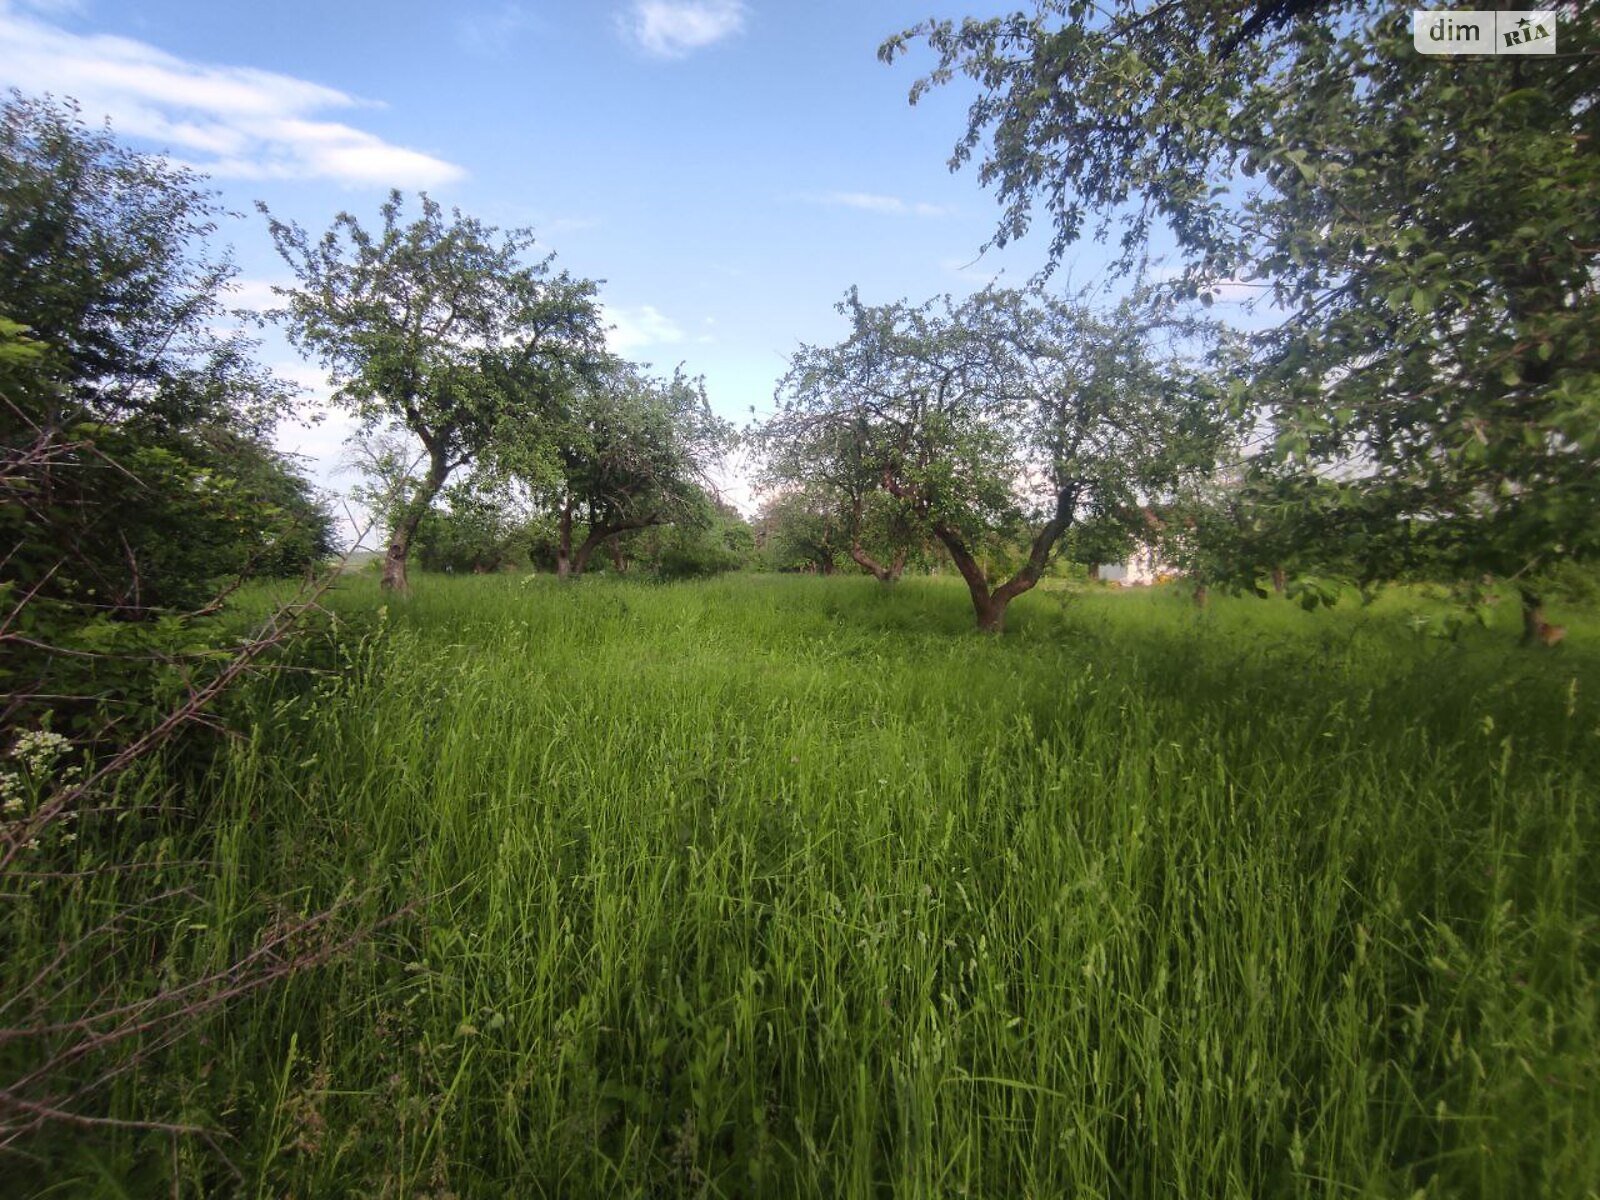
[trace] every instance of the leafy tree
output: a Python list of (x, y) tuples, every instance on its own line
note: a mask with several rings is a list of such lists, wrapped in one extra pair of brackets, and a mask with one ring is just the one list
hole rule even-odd
[(228, 286), (238, 271), (208, 244), (225, 212), (205, 189), (202, 177), (159, 156), (137, 153), (118, 143), (107, 128), (89, 129), (74, 106), (12, 94), (0, 108), (0, 314), (24, 325), (40, 354), (25, 376), (10, 375), (0, 429), (13, 438), (35, 428), (62, 429), (78, 421), (130, 421), (143, 430), (170, 431), (212, 421), (260, 432), (282, 411), (292, 392), (253, 361), (254, 344), (238, 330), (228, 306)]
[(447, 486), (443, 498), (446, 503), (431, 510), (418, 527), (415, 545), (422, 568), (437, 571), (492, 572), (517, 564), (525, 559), (528, 539), (528, 519), (505, 489), (486, 490), (470, 481)]
[[(1368, 3), (1265, 3), (1253, 11), (1196, 0), (1120, 0), (1108, 10), (1076, 0), (1044, 0), (1032, 12), (982, 21), (928, 22), (885, 43), (885, 60), (924, 39), (939, 59), (911, 96), (964, 73), (980, 85), (952, 165), (981, 157), (980, 175), (1004, 205), (997, 244), (1023, 234), (1041, 207), (1050, 217), (1054, 257), (1084, 233), (1120, 229), (1123, 266), (1137, 266), (1156, 223), (1173, 231), (1188, 268), (1179, 289), (1204, 298), (1219, 280), (1256, 287), (1286, 316), (1258, 340), (1251, 370), (1240, 383), (1275, 433), (1273, 450), (1255, 465), (1284, 503), (1298, 502), (1324, 562), (1355, 554), (1354, 572), (1369, 579), (1425, 570), (1458, 576), (1490, 571), (1521, 580), (1552, 561), (1593, 557), (1600, 546), (1600, 462), (1600, 102), (1600, 74), (1592, 69), (1598, 31), (1570, 5), (1561, 7), (1560, 56), (1443, 59), (1414, 52), (1408, 10)], [(1538, 595), (1525, 592), (1530, 630), (1541, 620)]]
[(194, 431), (191, 455), (203, 477), (200, 485), (229, 490), (226, 507), (238, 528), (231, 542), (236, 563), (228, 574), (283, 578), (304, 575), (337, 553), (333, 519), (325, 497), (300, 472), (295, 461), (260, 438), (243, 435), (233, 429), (209, 425)]
[(418, 451), (415, 439), (402, 427), (380, 426), (355, 431), (344, 443), (345, 453), (341, 466), (359, 476), (349, 490), (350, 498), (365, 511), (372, 524), (386, 530), (395, 528), (414, 499), (421, 477), (426, 451)]
[(336, 385), (335, 399), (370, 427), (400, 424), (422, 444), (424, 470), (393, 521), (382, 582), (388, 589), (406, 590), (406, 563), (417, 528), (452, 472), (483, 457), (498, 434), (510, 428), (534, 429), (550, 419), (573, 378), (601, 354), (603, 338), (592, 282), (552, 271), (552, 256), (530, 263), (523, 258), (535, 243), (529, 230), (500, 231), (421, 196), (419, 217), (404, 221), (402, 196), (396, 190), (381, 208), (381, 227), (370, 233), (350, 213), (340, 213), (326, 234), (315, 240), (297, 225), (268, 218), (276, 246), (300, 283), (284, 292), (291, 339), (329, 369)]
[(6, 321), (0, 364), (0, 430), (7, 467), (8, 504), (0, 522), (7, 540), (6, 577), (23, 593), (55, 604), (64, 629), (97, 613), (128, 620), (199, 606), (223, 576), (297, 569), (327, 550), (329, 520), (307, 485), (264, 438), (292, 391), (252, 361), (254, 345), (230, 318), (227, 290), (236, 268), (207, 244), (223, 213), (195, 173), (120, 145), (107, 129), (86, 128), (74, 107), (13, 95), (0, 109), (0, 318)]
[(1136, 549), (1143, 531), (1135, 531), (1124, 518), (1092, 517), (1078, 520), (1062, 536), (1060, 556), (1067, 561), (1087, 567), (1091, 578), (1098, 578), (1099, 566), (1121, 561)]
[[(979, 629), (1000, 631), (1009, 602), (1036, 585), (1064, 533), (1079, 519), (1136, 521), (1141, 500), (1212, 464), (1221, 432), (1200, 374), (1171, 354), (1157, 355), (1152, 326), (1130, 307), (1102, 319), (1078, 305), (1013, 291), (984, 291), (958, 304), (948, 298), (914, 307), (901, 303), (869, 308), (852, 291), (838, 308), (851, 322), (852, 334), (835, 347), (801, 347), (780, 387), (778, 422), (791, 428), (819, 422), (862, 423), (874, 473), (888, 493), (906, 504), (950, 555), (970, 590)], [(1025, 539), (1027, 554), (1006, 579), (992, 578), (984, 546)]]
[(700, 511), (692, 519), (681, 519), (669, 526), (652, 529), (636, 537), (634, 552), (637, 561), (661, 581), (704, 578), (742, 569), (751, 565), (755, 556), (755, 540), (750, 526), (736, 509), (709, 493), (703, 493)]
[(766, 564), (776, 571), (804, 571), (830, 575), (837, 572), (842, 543), (846, 540), (840, 521), (836, 496), (826, 493), (820, 495), (800, 489), (773, 492), (763, 503), (756, 519), (755, 530), (756, 544)]
[[(634, 365), (612, 359), (576, 385), (549, 426), (535, 430), (532, 444), (507, 439), (501, 457), (537, 496), (546, 497), (557, 518), (556, 572), (562, 577), (582, 575), (596, 549), (622, 535), (703, 516), (707, 474), (731, 436), (729, 426), (710, 411), (702, 381), (677, 372), (669, 379), (655, 379)], [(583, 528), (583, 539), (574, 545), (574, 527)]]
[(765, 488), (800, 491), (811, 505), (830, 505), (836, 510), (826, 522), (830, 554), (809, 561), (832, 562), (833, 538), (842, 541), (851, 559), (885, 585), (898, 581), (912, 546), (922, 535), (910, 505), (882, 490), (881, 461), (874, 444), (876, 429), (862, 414), (820, 406), (783, 410), (756, 431), (756, 446), (762, 457), (761, 480)]
[(99, 615), (122, 621), (148, 620), (205, 608), (223, 580), (303, 574), (333, 553), (332, 521), (325, 506), (285, 458), (261, 440), (214, 426), (154, 438), (121, 425), (77, 423), (30, 469), (21, 461), (8, 481), (7, 508), (0, 516), (0, 535), (8, 540), (7, 580), (52, 603), (63, 631)]
[(892, 585), (899, 580), (913, 552), (925, 543), (926, 533), (919, 527), (912, 505), (883, 490), (869, 490), (848, 495), (850, 506), (847, 519), (849, 538), (848, 554), (856, 564), (884, 585)]

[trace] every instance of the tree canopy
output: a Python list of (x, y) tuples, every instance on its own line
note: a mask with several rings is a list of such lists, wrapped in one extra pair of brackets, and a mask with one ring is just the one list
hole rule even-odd
[(215, 420), (261, 432), (284, 410), (292, 391), (254, 361), (254, 344), (231, 318), (228, 289), (238, 270), (212, 243), (224, 211), (197, 174), (160, 156), (137, 153), (118, 142), (108, 128), (88, 128), (73, 104), (25, 98), (13, 92), (0, 108), (0, 312), (23, 325), (42, 354), (25, 375), (8, 378), (9, 410), (0, 413), (0, 422), (13, 431), (21, 419), (57, 426), (79, 419), (136, 421), (143, 429), (169, 431)]
[(754, 442), (760, 456), (759, 481), (772, 496), (767, 519), (775, 530), (782, 530), (780, 562), (803, 561), (831, 573), (836, 555), (842, 548), (860, 567), (885, 584), (897, 581), (913, 544), (926, 536), (911, 504), (883, 490), (881, 454), (875, 443), (878, 432), (866, 414), (807, 405), (787, 407), (756, 431)]
[(379, 230), (369, 232), (353, 214), (340, 213), (324, 236), (314, 239), (297, 225), (269, 218), (273, 239), (300, 283), (284, 293), (290, 338), (330, 370), (337, 389), (334, 398), (370, 427), (398, 423), (422, 443), (425, 470), (391, 529), (383, 576), (385, 587), (404, 590), (410, 544), (418, 525), (453, 471), (482, 457), (500, 431), (515, 425), (536, 425), (550, 419), (556, 405), (604, 350), (594, 282), (553, 270), (553, 256), (527, 261), (535, 240), (529, 230), (500, 231), (422, 195), (419, 215), (407, 222), (402, 195), (396, 190), (381, 208)]
[[(576, 384), (545, 429), (536, 430), (534, 443), (511, 451), (523, 477), (558, 515), (557, 571), (561, 575), (582, 575), (594, 551), (608, 540), (656, 526), (700, 519), (710, 471), (731, 438), (731, 427), (711, 412), (702, 381), (678, 370), (669, 378), (656, 378), (639, 366), (612, 358)], [(574, 523), (584, 529), (583, 539), (574, 545)]]
[[(1600, 146), (1600, 75), (1592, 69), (1596, 30), (1564, 6), (1559, 56), (1440, 59), (1413, 51), (1407, 10), (1366, 3), (1264, 5), (1254, 13), (1197, 0), (1120, 0), (1108, 9), (1078, 0), (1043, 0), (1031, 14), (921, 25), (884, 43), (885, 60), (924, 40), (938, 57), (911, 97), (964, 73), (980, 87), (951, 165), (978, 160), (981, 179), (996, 188), (1003, 210), (996, 243), (1023, 235), (1041, 208), (1050, 221), (1052, 261), (1082, 235), (1120, 233), (1122, 267), (1138, 269), (1159, 226), (1173, 233), (1186, 271), (1174, 291), (1208, 299), (1219, 284), (1255, 291), (1277, 324), (1258, 338), (1252, 363), (1236, 389), (1258, 405), (1271, 447), (1253, 465), (1271, 502), (1296, 507), (1302, 528), (1323, 530), (1328, 559), (1360, 546), (1352, 570), (1372, 579), (1427, 567), (1453, 575), (1490, 571), (1517, 577), (1557, 558), (1592, 556), (1600, 546), (1596, 460), (1600, 422)], [(1247, 553), (1237, 561), (1247, 574), (1263, 565)]]
[(0, 107), (0, 319), (5, 320), (5, 353), (0, 353), (0, 430), (5, 448), (7, 577), (25, 591), (129, 620), (201, 604), (219, 578), (242, 573), (297, 572), (328, 551), (328, 516), (293, 466), (267, 443), (266, 432), (288, 405), (293, 390), (254, 362), (254, 344), (231, 317), (228, 289), (237, 269), (211, 242), (223, 211), (193, 172), (122, 146), (107, 129), (85, 127), (74, 106), (13, 96)]
[[(850, 335), (836, 346), (800, 348), (779, 388), (779, 408), (764, 440), (811, 445), (828, 431), (846, 430), (864, 457), (858, 471), (905, 505), (946, 549), (969, 587), (980, 628), (1000, 630), (1009, 601), (1036, 585), (1064, 533), (1082, 517), (1137, 522), (1141, 503), (1214, 462), (1224, 430), (1206, 376), (1190, 358), (1201, 330), (1190, 328), (1164, 348), (1156, 338), (1163, 327), (1129, 306), (1104, 318), (1075, 303), (1024, 292), (988, 290), (958, 302), (948, 297), (922, 304), (865, 305), (853, 290), (838, 307), (851, 323)], [(996, 580), (984, 564), (986, 543), (996, 538), (1026, 541), (1026, 550), (1007, 578)]]

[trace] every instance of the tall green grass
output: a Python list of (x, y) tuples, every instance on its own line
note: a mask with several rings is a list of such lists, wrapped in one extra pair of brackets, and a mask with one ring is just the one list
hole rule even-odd
[(246, 733), (210, 771), (161, 853), (213, 862), (168, 925), (131, 935), (128, 962), (222, 963), (287, 915), (353, 897), (365, 921), (421, 902), (354, 954), (236, 1006), (171, 1048), (129, 1065), (107, 1108), (114, 1116), (168, 1116), (225, 1131), (217, 1145), (114, 1129), (60, 1139), (18, 1178), (51, 1195), (438, 1196), (1112, 1197), (1587, 1196), (1600, 1188), (1597, 813), (1600, 669), (1584, 626), (1558, 653), (1521, 651), (1506, 627), (1443, 641), (1418, 634), (1408, 598), (1313, 615), (1281, 602), (1218, 601), (1200, 614), (1174, 593), (1041, 592), (1018, 604), (1004, 639), (975, 636), (962, 590), (946, 582), (740, 578), (684, 586), (428, 579), (386, 610), (365, 583), (343, 592), (338, 670), (260, 680), (242, 701)]

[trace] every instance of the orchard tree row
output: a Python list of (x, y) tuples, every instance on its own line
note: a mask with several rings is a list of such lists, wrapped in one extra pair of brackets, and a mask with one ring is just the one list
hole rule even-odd
[[(1097, 316), (1045, 298), (992, 294), (958, 304), (844, 306), (852, 332), (838, 347), (802, 350), (780, 392), (779, 416), (764, 430), (770, 475), (791, 510), (823, 514), (828, 535), (879, 578), (891, 578), (899, 548), (932, 534), (968, 581), (980, 625), (996, 628), (1011, 597), (1032, 584), (1054, 546), (1105, 552), (1137, 536), (1198, 581), (1253, 589), (1284, 580), (1308, 604), (1331, 600), (1341, 585), (1421, 577), (1463, 583), (1466, 596), (1493, 579), (1520, 590), (1528, 638), (1547, 636), (1538, 580), (1560, 564), (1592, 560), (1600, 546), (1600, 32), (1575, 4), (1559, 7), (1560, 54), (1532, 57), (1442, 58), (1414, 52), (1408, 9), (1357, 0), (1229, 6), (1198, 0), (1039, 0), (1030, 11), (986, 19), (930, 21), (887, 40), (879, 54), (886, 63), (926, 48), (934, 59), (910, 100), (963, 77), (976, 89), (950, 168), (974, 165), (1003, 208), (991, 245), (1002, 246), (1046, 225), (1052, 267), (1086, 236), (1113, 241), (1130, 291), (1153, 280), (1155, 323), (1128, 311)], [(1185, 307), (1251, 294), (1254, 332), (1208, 362), (1197, 352), (1225, 345), (1193, 329), (1186, 355), (1154, 354), (1144, 339)], [(973, 544), (980, 532), (1014, 548), (1024, 526), (1032, 539), (1010, 577), (997, 581), (975, 566)], [(1152, 273), (1148, 247), (1158, 237), (1176, 243), (1177, 268)]]
[[(330, 504), (273, 444), (273, 430), (299, 408), (296, 390), (261, 365), (252, 331), (263, 317), (231, 306), (237, 267), (215, 242), (226, 213), (201, 176), (160, 156), (136, 152), (81, 120), (74, 105), (11, 95), (0, 107), (0, 665), (0, 724), (50, 719), (101, 729), (122, 725), (158, 691), (193, 687), (193, 669), (210, 651), (195, 621), (218, 613), (228, 591), (250, 577), (307, 575), (337, 550)], [(297, 276), (272, 319), (331, 373), (334, 402), (359, 418), (368, 471), (363, 490), (372, 521), (387, 533), (383, 586), (404, 591), (412, 549), (427, 520), (456, 529), (489, 506), (512, 504), (550, 534), (549, 558), (560, 575), (580, 574), (595, 554), (624, 538), (680, 574), (727, 565), (713, 543), (727, 520), (708, 478), (732, 431), (710, 412), (701, 382), (680, 372), (664, 379), (608, 353), (596, 283), (557, 269), (524, 229), (503, 233), (422, 197), (412, 213), (394, 192), (371, 229), (344, 213), (320, 236), (265, 214), (276, 246)], [(440, 512), (447, 484), (454, 504)]]
[[(227, 575), (299, 573), (331, 552), (333, 526), (325, 503), (270, 442), (274, 427), (295, 413), (295, 390), (259, 365), (244, 314), (229, 307), (236, 266), (210, 244), (225, 213), (197, 175), (158, 156), (138, 154), (80, 121), (74, 107), (13, 95), (0, 112), (0, 345), (8, 479), (16, 477), (8, 584), (81, 601), (123, 620), (171, 612), (199, 600)], [(295, 344), (329, 370), (335, 403), (360, 419), (365, 498), (388, 538), (383, 585), (404, 590), (411, 545), (448, 484), (465, 508), (507, 496), (556, 518), (558, 573), (579, 574), (596, 550), (621, 536), (679, 522), (705, 522), (716, 507), (707, 475), (730, 441), (731, 428), (711, 414), (701, 381), (680, 371), (662, 379), (607, 352), (597, 285), (536, 257), (530, 230), (499, 231), (423, 196), (411, 217), (394, 191), (371, 231), (345, 212), (319, 237), (265, 214), (277, 248), (297, 277), (273, 313)], [(49, 468), (29, 476), (27, 450), (49, 444)]]
[(679, 372), (664, 380), (607, 352), (596, 283), (554, 269), (552, 255), (532, 260), (533, 236), (526, 229), (502, 233), (422, 197), (420, 213), (407, 221), (400, 193), (392, 193), (373, 232), (346, 212), (320, 237), (268, 216), (277, 248), (298, 279), (279, 312), (294, 343), (326, 367), (335, 385), (334, 401), (356, 414), (368, 434), (398, 431), (402, 437), (366, 457), (376, 469), (367, 497), (388, 532), (382, 585), (404, 592), (409, 560), (419, 532), (453, 479), (452, 510), (496, 508), (501, 522), (516, 508), (553, 517), (555, 568), (560, 577), (582, 574), (596, 551), (623, 536), (671, 524), (709, 524), (714, 505), (709, 473), (731, 440), (732, 428), (710, 412), (702, 381)]

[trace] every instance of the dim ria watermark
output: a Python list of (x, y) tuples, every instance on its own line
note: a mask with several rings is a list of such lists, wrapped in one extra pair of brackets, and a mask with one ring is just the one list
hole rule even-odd
[(1557, 12), (1549, 9), (1509, 11), (1477, 10), (1412, 10), (1413, 44), (1419, 53), (1434, 55), (1510, 55), (1555, 54), (1557, 38)]

